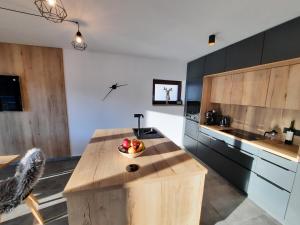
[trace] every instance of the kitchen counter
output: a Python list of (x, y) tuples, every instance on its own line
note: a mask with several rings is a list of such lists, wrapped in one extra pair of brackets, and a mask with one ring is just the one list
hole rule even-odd
[[(129, 224), (133, 225), (172, 224), (185, 224), (194, 225), (199, 224), (204, 185), (204, 181), (207, 169), (195, 160), (171, 141), (167, 138), (151, 139), (143, 140), (147, 150), (139, 157), (134, 159), (130, 159), (123, 156), (117, 151), (117, 146), (121, 144), (123, 139), (127, 138), (131, 139), (135, 138), (131, 128), (121, 129), (96, 130), (85, 150), (64, 191), (64, 195), (67, 199), (70, 225), (80, 225), (89, 224), (93, 225), (108, 224), (120, 225)], [(139, 170), (132, 173), (126, 172), (126, 166), (133, 163), (139, 165)]]
[(261, 140), (257, 140), (251, 141), (243, 139), (227, 133), (220, 131), (223, 130), (227, 129), (231, 129), (233, 128), (228, 128), (222, 127), (215, 125), (201, 125), (199, 126), (213, 131), (214, 131), (218, 133), (240, 141), (254, 146), (261, 149), (271, 153), (287, 159), (296, 162), (300, 162), (300, 151), (299, 146), (295, 145), (286, 145), (282, 142), (280, 141), (267, 139)]

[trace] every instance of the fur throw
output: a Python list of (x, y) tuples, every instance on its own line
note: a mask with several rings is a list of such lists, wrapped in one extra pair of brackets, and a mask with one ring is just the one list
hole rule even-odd
[(0, 214), (11, 211), (12, 209), (16, 207), (29, 195), (43, 173), (45, 164), (45, 157), (41, 150), (36, 148), (33, 148), (27, 152), (20, 162), (16, 170), (15, 176), (4, 180), (0, 181)]

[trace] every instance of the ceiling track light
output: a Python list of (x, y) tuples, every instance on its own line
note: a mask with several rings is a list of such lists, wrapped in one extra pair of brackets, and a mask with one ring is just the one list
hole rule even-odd
[(215, 45), (216, 41), (216, 36), (217, 35), (213, 34), (209, 36), (208, 45), (211, 46)]
[(75, 22), (77, 25), (78, 30), (77, 31), (73, 41), (71, 43), (74, 49), (84, 51), (87, 47), (87, 45), (79, 29), (79, 24), (76, 20)]
[(65, 9), (61, 0), (34, 0), (34, 3), (42, 16), (43, 17), (50, 21), (57, 23), (61, 23), (62, 22), (66, 19), (67, 15), (67, 13)]

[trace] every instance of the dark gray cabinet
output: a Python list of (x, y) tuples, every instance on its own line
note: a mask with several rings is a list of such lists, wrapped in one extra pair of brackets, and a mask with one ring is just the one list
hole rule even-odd
[(186, 135), (184, 135), (184, 143), (183, 143), (186, 149), (191, 153), (195, 155), (196, 155), (198, 142), (192, 138)]
[(204, 71), (205, 75), (218, 73), (223, 72), (225, 71), (226, 55), (226, 48), (219, 50), (210, 54), (205, 57), (205, 62)]
[(256, 158), (255, 156), (250, 154), (224, 142), (217, 139), (213, 140), (212, 139), (211, 146), (212, 148), (227, 158), (228, 158), (236, 163), (249, 170), (253, 170), (253, 168), (255, 164)]
[(246, 169), (242, 167), (236, 163), (225, 157), (221, 154), (217, 152), (200, 142), (199, 141), (197, 150), (196, 155), (200, 160), (204, 162), (219, 173), (221, 175), (231, 182), (234, 185), (241, 190), (245, 192), (247, 192), (248, 189), (249, 179), (251, 172), (251, 171)]
[(258, 65), (261, 63), (262, 52), (263, 50), (264, 32), (256, 35), (239, 42), (227, 47), (226, 60), (226, 71), (243, 68)]
[(300, 57), (300, 46), (299, 42), (300, 38), (300, 17), (266, 31), (265, 34), (264, 49), (263, 51), (262, 64), (269, 63), (277, 61)]
[(197, 140), (198, 137), (199, 123), (196, 122), (188, 119), (186, 119), (185, 128), (185, 134), (194, 139)]
[(202, 76), (204, 72), (204, 63), (205, 58), (203, 57), (198, 59), (197, 59), (188, 63), (188, 70), (187, 77), (187, 81), (196, 80), (198, 79), (199, 80)]
[(186, 80), (186, 100), (189, 101), (200, 101), (202, 92), (202, 79), (204, 71), (204, 58), (201, 58), (188, 63), (188, 68)]

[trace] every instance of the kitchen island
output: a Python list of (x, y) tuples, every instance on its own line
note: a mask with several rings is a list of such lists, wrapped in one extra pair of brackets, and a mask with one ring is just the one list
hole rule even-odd
[[(205, 177), (207, 169), (196, 161), (193, 158), (167, 138), (150, 139), (144, 140), (146, 148), (145, 152), (139, 157), (134, 159), (130, 159), (123, 156), (118, 152), (117, 147), (121, 144), (123, 139), (127, 138), (131, 139), (135, 138), (131, 128), (119, 129), (96, 130), (85, 150), (64, 191), (64, 195), (67, 200), (69, 223), (71, 225), (159, 225), (167, 224), (172, 225), (198, 225), (200, 220)], [(135, 164), (139, 165), (139, 170), (135, 172), (127, 172), (126, 167), (130, 164)]]

